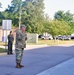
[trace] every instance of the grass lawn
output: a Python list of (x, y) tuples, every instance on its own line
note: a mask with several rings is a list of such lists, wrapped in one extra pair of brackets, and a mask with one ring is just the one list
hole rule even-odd
[(46, 44), (52, 46), (54, 46), (62, 44), (74, 44), (74, 40), (43, 40), (39, 39), (38, 42), (38, 44), (32, 43), (26, 43), (29, 45), (41, 45)]
[(7, 49), (0, 48), (0, 53), (3, 53), (7, 52)]
[(0, 41), (0, 46), (4, 46), (8, 44), (4, 42), (2, 42)]
[(74, 40), (42, 40), (40, 38), (38, 44), (45, 44), (53, 46), (53, 45), (66, 44), (74, 44)]
[[(41, 45), (46, 44), (51, 46), (55, 46), (61, 44), (74, 44), (74, 40), (43, 40), (39, 39), (38, 42), (38, 44), (32, 43), (26, 43), (29, 45)], [(0, 53), (7, 52), (7, 49), (0, 48)], [(6, 44), (4, 42), (0, 42), (0, 46), (5, 46)]]
[[(4, 48), (0, 48), (0, 53), (4, 53), (7, 52), (7, 49)], [(1, 42), (0, 41), (0, 46), (5, 46), (6, 44), (7, 43)]]
[[(61, 44), (74, 44), (74, 40), (44, 40), (38, 39), (38, 44), (32, 43), (26, 43), (29, 45), (39, 45), (46, 44), (52, 46), (58, 45)], [(4, 46), (8, 44), (7, 43), (1, 42), (0, 41), (0, 46)]]

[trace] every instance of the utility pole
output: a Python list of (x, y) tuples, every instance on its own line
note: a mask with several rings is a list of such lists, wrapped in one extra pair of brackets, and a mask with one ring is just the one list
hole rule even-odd
[(20, 30), (21, 21), (22, 9), (22, 0), (21, 1), (19, 7), (19, 28)]
[(0, 2), (0, 8), (2, 8), (2, 4)]
[(19, 28), (20, 30), (21, 20), (21, 10), (20, 8), (19, 15)]

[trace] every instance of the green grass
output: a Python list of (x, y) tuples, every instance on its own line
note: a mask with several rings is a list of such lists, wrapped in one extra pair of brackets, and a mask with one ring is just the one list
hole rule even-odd
[(4, 42), (2, 42), (0, 41), (0, 46), (4, 46), (8, 44)]
[[(1, 48), (0, 49), (0, 53), (4, 53), (7, 52), (7, 49)], [(4, 46), (8, 44), (5, 43), (3, 42), (0, 42), (0, 46)]]
[(46, 44), (52, 46), (54, 46), (64, 44), (74, 44), (74, 40), (43, 40), (39, 39), (38, 42), (38, 44), (32, 43), (27, 43), (27, 45), (41, 45)]
[(38, 44), (45, 44), (53, 46), (52, 45), (66, 44), (74, 44), (74, 40), (42, 40), (40, 38)]
[(7, 49), (0, 48), (0, 53), (3, 53), (7, 52)]
[[(55, 46), (61, 44), (59, 45), (64, 44), (74, 44), (74, 40), (43, 40), (39, 39), (38, 42), (38, 44), (32, 43), (27, 43), (27, 45), (41, 45), (46, 44), (51, 46)], [(2, 48), (0, 48), (0, 53), (7, 52), (7, 48), (6, 50)], [(0, 46), (5, 46), (5, 43), (1, 42), (0, 41)]]

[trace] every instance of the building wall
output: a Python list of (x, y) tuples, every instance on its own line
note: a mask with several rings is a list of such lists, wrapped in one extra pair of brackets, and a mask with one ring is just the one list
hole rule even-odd
[(37, 45), (38, 41), (38, 34), (31, 33), (27, 33), (27, 37), (28, 37), (27, 43), (36, 43)]
[[(28, 37), (27, 43), (38, 43), (38, 34), (35, 34), (35, 33), (27, 33), (27, 37)], [(10, 30), (2, 30), (2, 29), (0, 29), (0, 41), (5, 42), (5, 40), (6, 40), (6, 42), (9, 40), (6, 40), (7, 38), (6, 38), (8, 35), (9, 34)], [(16, 29), (12, 29), (13, 32), (13, 35), (14, 35), (14, 44), (15, 44), (16, 30), (17, 30), (17, 28)], [(3, 40), (4, 36), (6, 38), (5, 40)]]

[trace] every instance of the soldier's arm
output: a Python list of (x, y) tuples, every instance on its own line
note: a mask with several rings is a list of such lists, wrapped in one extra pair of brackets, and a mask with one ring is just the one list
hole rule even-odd
[(22, 37), (20, 32), (18, 32), (16, 33), (17, 37), (17, 38), (19, 41), (22, 40)]
[(27, 34), (25, 34), (25, 40), (27, 40)]

